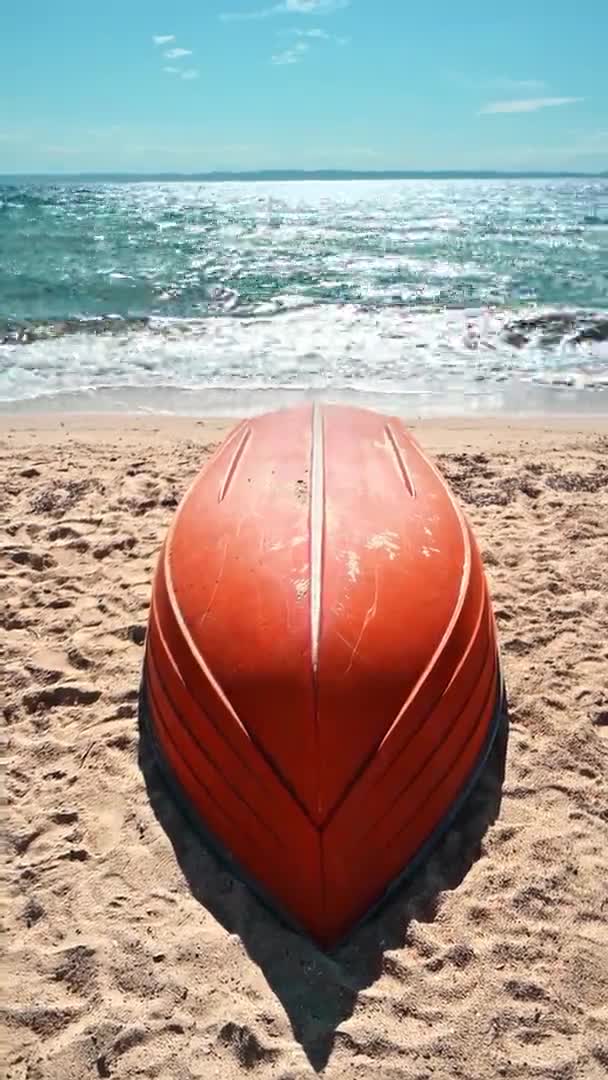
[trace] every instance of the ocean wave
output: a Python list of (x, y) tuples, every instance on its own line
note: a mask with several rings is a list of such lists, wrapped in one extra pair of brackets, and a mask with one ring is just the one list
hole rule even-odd
[[(556, 347), (603, 343), (608, 341), (608, 313), (579, 310), (529, 310), (523, 313), (489, 308), (480, 312), (457, 308), (429, 307), (424, 314), (435, 317), (445, 311), (460, 312), (478, 345), (484, 344), (483, 326), (493, 334), (498, 332), (505, 344), (520, 349), (533, 344), (543, 347)], [(30, 345), (36, 342), (78, 334), (103, 335), (123, 335), (127, 332), (146, 330), (153, 334), (199, 334), (204, 332), (211, 318), (177, 318), (154, 316), (126, 316), (110, 313), (100, 316), (53, 320), (0, 320), (0, 345)], [(285, 297), (258, 304), (245, 311), (234, 312), (239, 319), (264, 320), (295, 311), (302, 311), (318, 306), (299, 297)], [(369, 313), (386, 311), (387, 305), (332, 305), (345, 311)], [(239, 299), (231, 290), (218, 290), (216, 298), (226, 304), (222, 312), (227, 315), (236, 307), (231, 301)]]
[(231, 315), (193, 319), (143, 317), (125, 318), (113, 314), (93, 319), (8, 323), (0, 328), (0, 397), (5, 403), (50, 394), (126, 387), (219, 388), (349, 388), (391, 393), (457, 391), (500, 385), (507, 380), (534, 381), (545, 385), (600, 390), (608, 388), (608, 313), (559, 309), (415, 309), (348, 305), (295, 305), (279, 311), (271, 308), (245, 317)]
[(428, 394), (481, 392), (514, 381), (527, 386), (603, 388), (608, 367), (608, 233), (582, 224), (588, 212), (603, 218), (605, 182), (547, 181), (276, 183), (92, 183), (74, 182), (2, 184), (2, 258), (0, 262), (0, 397), (13, 402), (56, 393), (95, 393), (98, 388), (321, 387)]

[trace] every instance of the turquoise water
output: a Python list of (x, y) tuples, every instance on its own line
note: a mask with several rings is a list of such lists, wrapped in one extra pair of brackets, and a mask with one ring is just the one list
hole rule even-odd
[(485, 388), (514, 381), (601, 392), (608, 382), (608, 183), (588, 180), (431, 180), (252, 183), (39, 183), (23, 181), (0, 185), (0, 398), (6, 403), (42, 399), (68, 392), (94, 394), (104, 390), (300, 388), (402, 393), (479, 395)]

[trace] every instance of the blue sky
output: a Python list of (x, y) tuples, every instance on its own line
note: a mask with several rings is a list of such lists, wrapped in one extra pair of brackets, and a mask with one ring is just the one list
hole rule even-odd
[(304, 168), (425, 169), (608, 169), (608, 4), (603, 0), (437, 0), (413, 4), (408, 0), (93, 0), (21, 0), (0, 5), (0, 172), (153, 171), (201, 171), (212, 169)]

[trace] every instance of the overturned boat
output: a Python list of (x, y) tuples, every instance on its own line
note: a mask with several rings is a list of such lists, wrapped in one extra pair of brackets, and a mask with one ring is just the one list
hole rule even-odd
[(367, 410), (335, 406), (308, 406), (264, 415), (238, 425), (198, 475), (178, 509), (162, 549), (154, 581), (142, 686), (142, 710), (173, 792), (218, 850), (272, 907), (325, 948), (340, 940), (426, 855), (453, 818), (485, 762), (505, 709), (494, 619), (480, 555), (468, 523), (445, 482), (400, 421)]

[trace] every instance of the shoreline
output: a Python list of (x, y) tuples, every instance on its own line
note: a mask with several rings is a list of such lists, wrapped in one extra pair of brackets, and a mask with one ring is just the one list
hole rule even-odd
[(53, 416), (112, 416), (129, 420), (149, 416), (179, 419), (240, 418), (314, 402), (365, 407), (399, 417), (409, 424), (424, 421), (442, 423), (457, 419), (508, 420), (539, 422), (561, 418), (608, 418), (608, 392), (560, 385), (540, 385), (512, 380), (482, 391), (468, 394), (458, 390), (426, 391), (380, 391), (372, 389), (292, 388), (210, 388), (194, 390), (156, 387), (148, 389), (126, 387), (89, 392), (65, 392), (17, 401), (0, 401), (0, 430), (20, 417)]
[[(0, 434), (37, 431), (46, 432), (94, 432), (131, 430), (144, 432), (157, 431), (171, 432), (192, 431), (202, 426), (224, 428), (258, 412), (244, 413), (238, 408), (220, 413), (171, 413), (159, 411), (46, 410), (0, 411)], [(393, 412), (389, 408), (380, 411), (399, 417), (411, 429), (428, 430), (439, 429), (453, 433), (465, 430), (482, 432), (486, 427), (494, 430), (564, 432), (579, 430), (592, 431), (608, 431), (608, 411), (566, 411), (556, 414), (539, 412), (461, 413), (455, 411), (433, 416), (405, 415), (397, 409)], [(282, 406), (274, 406), (278, 411), (289, 411), (313, 402), (304, 400)], [(318, 404), (338, 404), (332, 401), (321, 399)], [(346, 404), (357, 407), (357, 402), (350, 401)], [(361, 402), (358, 407), (373, 407)]]

